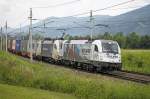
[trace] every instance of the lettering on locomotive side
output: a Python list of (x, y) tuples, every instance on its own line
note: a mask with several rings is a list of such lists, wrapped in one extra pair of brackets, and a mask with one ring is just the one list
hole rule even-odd
[(45, 48), (44, 46), (43, 50), (48, 51), (48, 48)]
[(118, 58), (118, 56), (111, 55), (107, 55), (108, 58)]
[(91, 51), (91, 49), (82, 49), (82, 54), (89, 54)]

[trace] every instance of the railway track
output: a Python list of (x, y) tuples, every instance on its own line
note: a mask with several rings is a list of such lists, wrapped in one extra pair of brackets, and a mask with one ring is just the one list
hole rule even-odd
[(104, 74), (109, 75), (114, 77), (123, 79), (132, 81), (146, 84), (150, 84), (150, 78), (149, 74), (138, 73), (129, 71), (107, 71), (105, 72), (101, 72)]
[(150, 74), (147, 74), (139, 72), (132, 71), (122, 70), (124, 72), (137, 74), (142, 75), (150, 76)]

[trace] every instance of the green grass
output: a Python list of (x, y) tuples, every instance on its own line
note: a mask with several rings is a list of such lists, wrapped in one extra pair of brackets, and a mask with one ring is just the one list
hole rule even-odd
[(0, 81), (1, 83), (5, 83), (13, 85), (24, 86), (37, 88), (52, 91), (70, 94), (76, 96), (81, 99), (150, 99), (150, 85), (145, 85), (117, 79), (94, 74), (86, 73), (57, 66), (53, 65), (50, 65), (38, 62), (35, 62), (31, 64), (28, 60), (21, 59), (21, 58), (8, 53), (2, 52), (0, 52)]
[(133, 71), (137, 72), (146, 73), (150, 74), (150, 50), (122, 50), (122, 57), (123, 69), (126, 70)]
[(59, 93), (57, 92), (53, 92), (42, 90), (31, 88), (29, 88), (14, 86), (4, 84), (0, 84), (0, 99), (78, 99), (73, 96), (66, 94)]

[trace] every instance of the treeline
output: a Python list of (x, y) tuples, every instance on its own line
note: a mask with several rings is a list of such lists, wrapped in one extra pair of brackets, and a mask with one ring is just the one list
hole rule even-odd
[[(130, 33), (127, 35), (125, 35), (121, 32), (117, 33), (113, 35), (110, 33), (107, 32), (102, 35), (100, 34), (93, 36), (93, 40), (99, 39), (114, 40), (118, 42), (121, 48), (130, 49), (150, 49), (150, 35), (139, 35), (139, 34), (134, 32)], [(66, 38), (69, 39), (90, 39), (90, 35), (84, 36), (73, 36), (67, 35)]]

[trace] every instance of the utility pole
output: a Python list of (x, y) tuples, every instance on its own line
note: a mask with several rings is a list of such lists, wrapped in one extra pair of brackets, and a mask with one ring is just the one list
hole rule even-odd
[(21, 29), (21, 23), (20, 26), (20, 36), (19, 34), (18, 39), (22, 39), (21, 32), (22, 32)]
[(44, 32), (46, 35), (46, 28), (45, 19), (44, 22)]
[(32, 49), (33, 51), (32, 46), (32, 8), (30, 8), (30, 14), (29, 18), (30, 22), (29, 33), (29, 43), (30, 55), (30, 60), (32, 63), (33, 59), (33, 53)]
[(93, 24), (94, 26), (93, 21), (93, 11), (91, 9), (90, 14), (90, 26), (91, 24), (90, 28), (91, 32), (91, 36), (90, 37), (92, 42), (93, 36)]
[(3, 37), (2, 32), (2, 26), (1, 28), (1, 42), (0, 40), (1, 44), (1, 50), (3, 50), (2, 47), (2, 43), (3, 45), (2, 40), (2, 35)]
[(21, 32), (21, 23), (20, 25), (20, 34)]
[(5, 33), (6, 31), (5, 37), (6, 35), (6, 47), (5, 45), (6, 48), (5, 49), (7, 53), (7, 20), (6, 22), (6, 29)]
[[(91, 9), (90, 14), (90, 26), (91, 24), (90, 28), (91, 32), (90, 38), (92, 43), (93, 35), (93, 11)], [(93, 55), (93, 50), (91, 53), (91, 58), (93, 61), (94, 56)], [(91, 45), (91, 51), (93, 49)]]
[(91, 32), (91, 36), (90, 37), (92, 42), (92, 31), (93, 33), (92, 26), (93, 26), (92, 23), (92, 15), (93, 17), (92, 13), (92, 9), (90, 12), (90, 26), (91, 24), (90, 28)]

